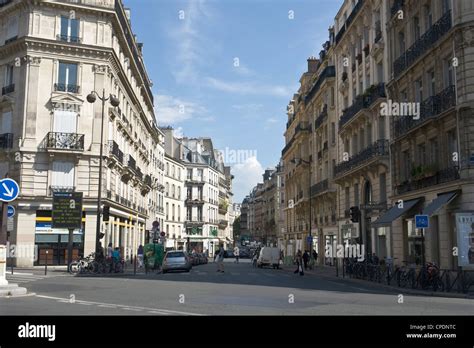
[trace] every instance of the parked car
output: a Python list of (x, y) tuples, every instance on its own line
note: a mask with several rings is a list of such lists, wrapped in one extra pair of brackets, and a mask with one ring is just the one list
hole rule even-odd
[(246, 250), (239, 250), (239, 257), (243, 259), (246, 258), (250, 258), (250, 252)]
[(199, 255), (199, 264), (206, 264), (208, 263), (208, 259), (206, 255), (207, 254), (201, 253), (197, 254)]
[(190, 254), (190, 255), (192, 258), (192, 264), (193, 266), (198, 265), (199, 265), (199, 257), (197, 253), (193, 253), (195, 254)]
[(183, 270), (188, 272), (192, 269), (192, 264), (189, 257), (185, 252), (181, 251), (174, 250), (172, 251), (168, 251), (165, 255), (163, 262), (163, 273), (166, 273), (170, 271), (179, 270)]
[(235, 258), (235, 254), (234, 254), (233, 250), (227, 249), (229, 250), (225, 250), (225, 252), (224, 257), (227, 258)]

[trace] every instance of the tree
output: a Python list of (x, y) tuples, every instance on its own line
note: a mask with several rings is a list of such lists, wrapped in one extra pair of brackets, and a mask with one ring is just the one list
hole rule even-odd
[(240, 239), (240, 216), (234, 220), (233, 227), (233, 237), (234, 241), (237, 241), (235, 240)]

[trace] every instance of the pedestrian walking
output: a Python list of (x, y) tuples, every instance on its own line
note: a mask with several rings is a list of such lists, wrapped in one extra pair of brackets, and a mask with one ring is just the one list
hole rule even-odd
[(111, 273), (113, 268), (113, 250), (112, 243), (109, 243), (108, 248), (107, 246), (106, 262), (108, 263), (109, 267), (109, 273)]
[(303, 260), (301, 250), (298, 250), (297, 255), (296, 253), (296, 257), (297, 269), (293, 272), (296, 273), (294, 274), (299, 273), (301, 277), (302, 276), (304, 275), (303, 266)]
[(317, 262), (318, 254), (314, 248), (313, 251), (313, 257), (315, 261), (315, 265)]
[(222, 243), (219, 248), (219, 250), (217, 254), (217, 272), (221, 272), (224, 273), (224, 263), (223, 265), (225, 251), (224, 250)]
[(239, 254), (240, 250), (239, 250), (238, 246), (235, 246), (234, 250), (235, 260), (236, 263), (239, 263)]
[(310, 258), (310, 256), (307, 250), (306, 249), (303, 255), (303, 257), (304, 269), (307, 270), (308, 268), (308, 262)]
[(143, 245), (140, 244), (138, 248), (137, 254), (138, 264), (139, 268), (143, 268), (144, 250)]

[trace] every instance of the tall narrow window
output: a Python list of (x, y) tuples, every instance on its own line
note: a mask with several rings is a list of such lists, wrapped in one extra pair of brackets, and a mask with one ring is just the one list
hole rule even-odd
[(419, 103), (421, 103), (423, 99), (423, 85), (422, 80), (420, 77), (419, 79), (415, 81), (415, 101)]
[(402, 55), (405, 51), (405, 36), (403, 31), (402, 31), (398, 33), (398, 41), (399, 55)]
[(434, 69), (428, 70), (427, 77), (429, 89), (429, 96), (434, 96), (435, 94), (435, 74)]
[(386, 182), (386, 173), (381, 173), (379, 177), (379, 181), (380, 183), (379, 187), (380, 191), (379, 202), (382, 203), (387, 201)]
[(425, 16), (425, 31), (427, 31), (431, 28), (432, 24), (432, 9), (430, 4), (428, 2), (428, 4), (424, 6)]
[(12, 15), (8, 20), (6, 38), (5, 44), (16, 39), (18, 35), (18, 29), (19, 25), (18, 16)]
[(443, 71), (444, 79), (443, 77), (444, 83), (444, 88), (454, 85), (454, 77), (452, 63), (452, 59), (448, 58), (443, 61)]
[(420, 37), (421, 33), (420, 22), (418, 17), (416, 16), (414, 17), (413, 18), (413, 25), (414, 41), (418, 40)]
[(73, 63), (60, 62), (59, 65), (58, 83), (56, 85), (56, 91), (66, 92), (73, 93), (79, 93), (79, 88), (77, 85), (77, 79), (78, 65)]
[(52, 169), (51, 186), (57, 188), (74, 188), (74, 178), (75, 166), (73, 162), (61, 161), (54, 161), (52, 164)]
[(359, 197), (359, 185), (357, 182), (354, 186), (354, 204), (355, 206), (359, 206), (360, 202)]
[(5, 66), (5, 76), (4, 87), (8, 87), (13, 85), (14, 77), (14, 66), (11, 64), (9, 64)]
[(79, 35), (79, 23), (78, 19), (66, 17), (67, 16), (62, 16), (61, 19), (61, 29), (60, 40), (68, 42), (73, 42), (75, 43), (80, 42)]

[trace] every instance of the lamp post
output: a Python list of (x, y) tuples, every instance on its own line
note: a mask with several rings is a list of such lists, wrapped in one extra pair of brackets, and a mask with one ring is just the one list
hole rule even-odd
[(101, 125), (100, 132), (100, 144), (99, 167), (98, 195), (97, 198), (97, 211), (96, 234), (95, 251), (98, 252), (99, 250), (100, 236), (100, 228), (101, 206), (102, 182), (102, 172), (103, 150), (103, 133), (105, 113), (105, 103), (110, 100), (110, 104), (114, 107), (117, 107), (120, 103), (118, 98), (111, 94), (106, 99), (105, 94), (105, 87), (102, 92), (102, 98), (96, 91), (92, 91), (87, 97), (87, 101), (92, 104), (96, 102), (96, 98), (100, 99), (102, 103)]
[[(311, 177), (312, 173), (311, 168), (311, 163), (312, 162), (301, 159), (299, 159), (295, 158), (291, 160), (291, 162), (298, 165), (299, 163), (303, 163), (308, 165), (309, 173), (308, 189), (309, 197), (309, 237), (311, 237), (312, 237), (312, 219), (311, 188)], [(313, 259), (313, 255), (312, 250), (313, 252), (313, 247), (312, 238), (311, 238), (310, 249), (310, 258)]]

